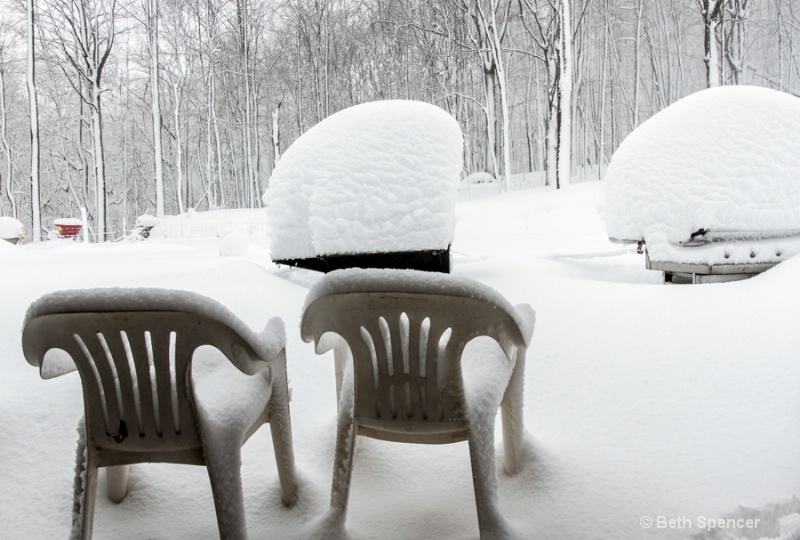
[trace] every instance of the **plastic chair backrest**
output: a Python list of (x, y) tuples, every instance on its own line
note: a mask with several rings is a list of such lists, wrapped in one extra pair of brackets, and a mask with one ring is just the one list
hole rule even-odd
[(201, 438), (195, 417), (190, 370), (191, 360), (195, 349), (203, 345), (215, 346), (245, 373), (252, 373), (265, 366), (247, 342), (235, 331), (223, 323), (200, 314), (175, 311), (102, 311), (92, 312), (48, 313), (33, 317), (25, 326), (23, 334), (23, 350), (28, 361), (42, 369), (45, 353), (52, 349), (60, 349), (69, 354), (75, 363), (82, 381), (88, 442), (98, 449), (99, 467), (149, 461), (195, 464), (205, 464)]
[(322, 350), (331, 344), (324, 338), (327, 333), (337, 334), (347, 342), (354, 361), (355, 415), (360, 426), (358, 434), (395, 441), (442, 443), (467, 439), (461, 355), (468, 342), (477, 336), (488, 336), (497, 341), (511, 362), (516, 348), (526, 346), (521, 329), (507, 311), (484, 299), (448, 294), (385, 291), (349, 292), (325, 294), (313, 300), (304, 311), (302, 330), (304, 340), (314, 340)]

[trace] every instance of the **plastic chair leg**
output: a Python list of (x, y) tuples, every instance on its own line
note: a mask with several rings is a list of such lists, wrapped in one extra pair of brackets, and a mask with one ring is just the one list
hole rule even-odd
[(270, 427), (281, 489), (282, 502), (287, 506), (293, 505), (297, 499), (297, 486), (290, 413), (288, 383), (286, 373), (286, 364), (285, 353), (282, 353), (281, 357), (274, 365), (272, 375), (272, 394), (270, 400)]
[(128, 482), (130, 474), (130, 465), (121, 465), (123, 466), (106, 467), (106, 474), (108, 490), (108, 495), (111, 500), (116, 503), (120, 503), (126, 496), (128, 492)]
[(469, 447), (478, 520), (481, 539), (496, 538), (502, 538), (505, 531), (505, 521), (499, 509), (498, 483), (496, 472), (494, 448), (494, 441), (491, 435), (493, 429), (482, 437), (469, 437), (468, 442)]
[(220, 449), (220, 455), (207, 455), (207, 470), (209, 475), (217, 519), (220, 538), (222, 540), (245, 540), (247, 536), (243, 491), (241, 477), (241, 441), (234, 441), (224, 449)]
[(70, 536), (70, 540), (91, 540), (93, 532), (93, 522), (98, 472), (96, 464), (96, 456), (87, 448), (82, 419), (79, 429), (80, 434), (76, 453), (75, 475), (73, 489), (73, 505), (72, 524)]
[(330, 507), (332, 511), (341, 513), (342, 522), (346, 519), (346, 515), (353, 465), (353, 460), (357, 435), (357, 427), (353, 417), (352, 402), (348, 407), (340, 412), (338, 422), (332, 486)]
[(501, 412), (503, 435), (504, 469), (506, 474), (513, 475), (520, 471), (522, 467), (522, 453), (524, 434), (524, 420), (523, 416), (525, 355), (525, 349), (519, 348), (515, 355), (515, 362), (510, 379), (501, 404)]

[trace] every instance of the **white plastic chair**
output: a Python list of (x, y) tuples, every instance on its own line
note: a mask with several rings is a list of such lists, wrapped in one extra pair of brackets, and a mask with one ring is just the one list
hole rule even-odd
[[(535, 314), (527, 304), (514, 307), (491, 288), (476, 282), (448, 275), (406, 270), (344, 270), (328, 274), (309, 292), (302, 318), (302, 339), (315, 342), (318, 355), (332, 349), (336, 360), (337, 390), (340, 394), (338, 427), (329, 519), (344, 530), (356, 435), (397, 442), (436, 444), (468, 440), (479, 524), (482, 538), (502, 536), (503, 521), (498, 508), (493, 433), (498, 404), (502, 412), (505, 472), (513, 475), (520, 469), (523, 432), (523, 385), (525, 352), (532, 336)], [(497, 375), (471, 385), (480, 391), (479, 404), (466, 399), (462, 374), (462, 354), (468, 342), (482, 335), (493, 339), (499, 346), (478, 348)]]
[[(84, 397), (84, 433), (77, 451), (72, 538), (91, 538), (99, 466), (107, 468), (109, 498), (119, 503), (127, 495), (129, 464), (148, 462), (166, 462), (207, 466), (214, 498), (220, 537), (238, 539), (247, 537), (240, 470), (240, 447), (263, 423), (270, 422), (283, 502), (288, 506), (297, 498), (285, 355), (285, 332), (281, 319), (273, 318), (262, 333), (256, 334), (218, 302), (190, 292), (155, 289), (100, 289), (51, 293), (32, 303), (25, 318), (22, 341), (24, 354), (29, 363), (40, 368), (41, 377), (48, 378), (76, 369), (80, 372)], [(240, 439), (218, 445), (207, 444), (214, 424), (198, 414), (191, 371), (192, 357), (198, 346), (213, 345), (243, 373), (263, 379), (264, 408), (249, 412), (254, 421), (241, 427)]]

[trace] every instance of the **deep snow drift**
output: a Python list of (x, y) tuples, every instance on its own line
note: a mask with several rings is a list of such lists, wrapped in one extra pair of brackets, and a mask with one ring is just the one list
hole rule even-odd
[(0, 216), (0, 239), (10, 239), (8, 240), (23, 238), (25, 237), (25, 229), (22, 223), (18, 220), (10, 216)]

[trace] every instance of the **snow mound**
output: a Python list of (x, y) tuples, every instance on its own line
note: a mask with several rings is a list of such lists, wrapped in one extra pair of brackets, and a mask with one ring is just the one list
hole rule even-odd
[(300, 259), (324, 255), (410, 251), (446, 248), (452, 242), (455, 223), (454, 213), (462, 161), (462, 135), (457, 121), (445, 111), (433, 105), (421, 102), (398, 100), (372, 102), (345, 109), (324, 120), (303, 134), (284, 154), (273, 172), (265, 199), (269, 204), (269, 222), (271, 230), (271, 255), (274, 260)]
[(464, 178), (462, 181), (463, 184), (471, 184), (492, 183), (496, 183), (494, 176), (487, 172), (475, 172)]
[[(113, 288), (63, 290), (52, 292), (44, 295), (30, 305), (23, 320), (23, 327), (34, 318), (50, 314), (84, 312), (141, 311), (179, 311), (201, 315), (225, 324), (241, 336), (261, 359), (272, 359), (285, 347), (286, 341), (284, 322), (278, 317), (272, 318), (260, 333), (255, 332), (237, 316), (223, 305), (210, 298), (190, 291), (153, 288)], [(53, 374), (65, 373), (59, 365)], [(74, 365), (70, 364), (66, 368), (74, 369)], [(54, 360), (62, 361), (63, 357)]]
[(500, 187), (493, 175), (486, 172), (477, 172), (469, 175), (462, 180), (459, 187), (459, 200), (465, 200), (495, 195), (499, 194), (501, 191)]
[(714, 520), (718, 525), (694, 536), (694, 540), (797, 540), (800, 536), (800, 499), (794, 497), (782, 503), (772, 503), (759, 508), (741, 507), (735, 512)]
[(232, 226), (228, 226), (220, 232), (219, 250), (220, 256), (247, 256), (249, 248), (249, 240), (247, 236), (243, 234), (240, 230)]
[(84, 222), (80, 219), (76, 218), (58, 218), (53, 220), (53, 226), (82, 226)]
[(25, 229), (23, 224), (18, 220), (10, 216), (0, 216), (0, 239), (9, 239), (24, 238), (25, 234)]
[(703, 90), (678, 101), (647, 120), (625, 139), (613, 156), (606, 175), (603, 192), (603, 213), (609, 238), (636, 241), (661, 232), (670, 243), (688, 242), (693, 232), (700, 230), (728, 233), (742, 232), (767, 238), (781, 232), (800, 230), (800, 149), (800, 99), (778, 91), (758, 87), (734, 86)]
[(154, 227), (158, 225), (162, 221), (158, 218), (149, 214), (144, 214), (137, 217), (136, 222), (135, 221), (136, 226), (147, 227)]
[(232, 209), (201, 211), (189, 210), (188, 212), (173, 216), (165, 216), (161, 218), (145, 219), (149, 216), (141, 216), (137, 220), (137, 226), (153, 227), (149, 232), (149, 237), (159, 239), (192, 238), (218, 238), (232, 228), (238, 229), (244, 236), (251, 236), (264, 237), (268, 236), (267, 225), (264, 216), (263, 209)]

